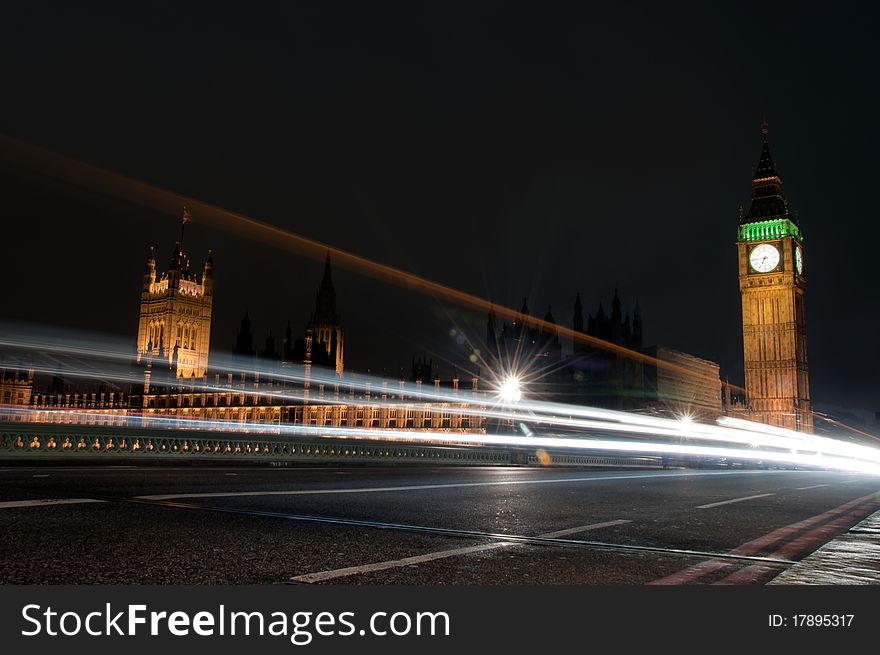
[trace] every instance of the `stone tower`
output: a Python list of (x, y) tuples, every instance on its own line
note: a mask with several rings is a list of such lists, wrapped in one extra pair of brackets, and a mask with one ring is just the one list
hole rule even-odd
[(752, 180), (753, 193), (750, 208), (740, 219), (737, 245), (742, 308), (745, 381), (750, 415), (753, 420), (799, 431), (812, 432), (806, 345), (804, 302), (805, 289), (803, 236), (796, 218), (791, 213), (783, 191), (783, 184), (770, 153), (766, 123), (762, 126), (763, 141), (760, 159)]
[(205, 376), (208, 365), (208, 360), (213, 292), (213, 262), (210, 250), (200, 278), (189, 270), (189, 260), (177, 242), (174, 247), (167, 272), (157, 275), (155, 255), (151, 246), (143, 278), (137, 344), (137, 362), (145, 358), (154, 366), (166, 359), (175, 377), (200, 378)]
[(315, 310), (311, 317), (306, 329), (306, 352), (305, 363), (308, 367), (312, 364), (325, 365), (335, 369), (336, 375), (342, 375), (344, 368), (344, 335), (336, 310), (336, 293), (333, 285), (330, 255), (328, 251), (322, 280), (316, 296)]

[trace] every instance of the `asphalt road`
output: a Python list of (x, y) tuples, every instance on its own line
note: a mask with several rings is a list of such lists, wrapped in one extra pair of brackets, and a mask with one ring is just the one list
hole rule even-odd
[(506, 468), (320, 468), (0, 467), (0, 583), (152, 583), (439, 584), (763, 584), (880, 507), (880, 478), (855, 474), (799, 471), (660, 471)]

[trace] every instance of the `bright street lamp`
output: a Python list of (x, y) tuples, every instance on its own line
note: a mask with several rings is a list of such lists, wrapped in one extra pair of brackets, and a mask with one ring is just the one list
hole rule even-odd
[(503, 380), (498, 389), (498, 394), (501, 401), (506, 404), (510, 404), (518, 402), (522, 399), (521, 381), (515, 376), (509, 376)]

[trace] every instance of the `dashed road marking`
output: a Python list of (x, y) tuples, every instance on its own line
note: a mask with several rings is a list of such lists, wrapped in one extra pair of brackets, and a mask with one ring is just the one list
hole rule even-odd
[(540, 536), (546, 538), (556, 538), (596, 529), (631, 523), (631, 520), (614, 520), (606, 522), (591, 524), (583, 526), (579, 526), (548, 533), (541, 534)]
[(776, 495), (773, 493), (763, 493), (765, 494), (760, 494), (721, 501), (697, 506), (698, 509), (705, 509), (725, 505), (742, 502), (754, 499)]
[[(315, 583), (332, 579), (354, 575), (410, 566), (445, 558), (481, 552), (517, 545), (512, 542), (501, 541), (492, 543), (433, 552), (399, 559), (306, 574), (290, 578), (295, 582)], [(554, 538), (622, 524), (630, 523), (630, 520), (615, 520), (575, 527), (539, 535), (544, 538)]]

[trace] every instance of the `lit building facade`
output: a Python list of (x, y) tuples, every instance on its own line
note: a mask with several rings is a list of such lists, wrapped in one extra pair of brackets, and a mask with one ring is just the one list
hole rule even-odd
[[(152, 247), (144, 272), (135, 364), (128, 373), (139, 382), (114, 384), (54, 376), (48, 385), (35, 384), (33, 370), (22, 367), (0, 372), (0, 397), (6, 404), (28, 406), (29, 411), (6, 416), (6, 420), (112, 426), (137, 425), (138, 418), (175, 420), (185, 427), (193, 420), (212, 421), (215, 429), (230, 431), (262, 431), (286, 424), (320, 428), (368, 428), (450, 433), (485, 433), (485, 420), (472, 412), (481, 403), (476, 376), (460, 387), (457, 375), (446, 385), (437, 376), (429, 383), (407, 388), (404, 380), (378, 382), (344, 370), (344, 333), (337, 313), (330, 258), (326, 259), (323, 275), (303, 338), (294, 340), (288, 323), (280, 354), (270, 333), (264, 351), (256, 352), (249, 315), (245, 314), (232, 351), (241, 371), (231, 373), (211, 368), (208, 361), (213, 293), (213, 262), (210, 252), (200, 278), (190, 273), (188, 259), (177, 243), (167, 272), (158, 276)], [(314, 380), (314, 368), (321, 367), (320, 381)], [(426, 400), (420, 393), (433, 393), (437, 397)]]
[[(32, 403), (34, 380), (34, 369), (23, 366), (11, 366), (7, 368), (0, 368), (0, 405), (8, 407), (27, 405)], [(24, 415), (16, 412), (8, 414), (15, 420), (22, 420)]]
[(677, 417), (688, 417), (698, 421), (712, 423), (725, 412), (722, 402), (722, 383), (720, 377), (720, 368), (717, 363), (664, 346), (652, 346), (644, 351), (656, 360), (656, 364), (645, 367), (645, 376), (646, 398), (649, 405), (670, 412)]
[(137, 363), (147, 360), (154, 362), (166, 361), (172, 369), (175, 377), (200, 378), (207, 373), (210, 342), (210, 331), (213, 296), (213, 260), (210, 251), (200, 277), (190, 272), (188, 259), (178, 242), (174, 248), (167, 271), (158, 276), (154, 252), (151, 246), (143, 277), (137, 340)]
[(769, 149), (765, 122), (761, 155), (752, 180), (753, 193), (750, 208), (740, 219), (737, 244), (739, 281), (741, 290), (745, 380), (749, 416), (752, 420), (799, 431), (812, 432), (804, 305), (805, 288), (803, 235), (796, 218), (790, 211), (781, 179)]

